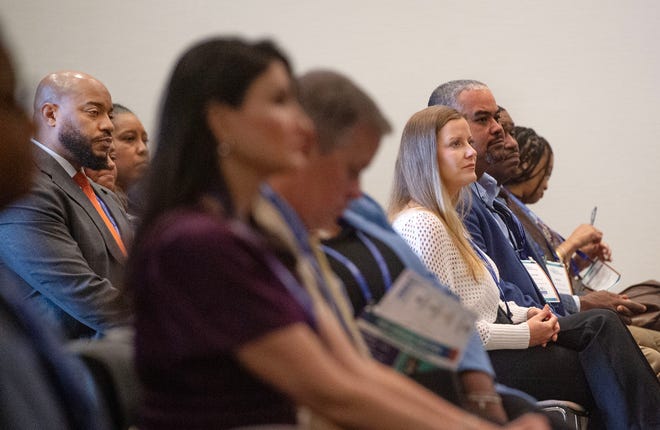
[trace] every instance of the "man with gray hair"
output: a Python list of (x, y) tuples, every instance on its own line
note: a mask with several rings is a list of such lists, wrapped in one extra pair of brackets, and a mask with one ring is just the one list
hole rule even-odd
[[(278, 213), (263, 216), (269, 205), (263, 204), (257, 209), (257, 221), (261, 220), (270, 230), (278, 230), (280, 236), (287, 235), (281, 231), (291, 229), (295, 234), (290, 237), (289, 245), (300, 258), (298, 263), (309, 267), (302, 273), (313, 274), (304, 282), (313, 298), (326, 301), (331, 307), (358, 348), (366, 353), (366, 348), (353, 320), (352, 310), (341, 287), (325, 264), (319, 265), (317, 259), (324, 259), (318, 247), (318, 231), (333, 229), (349, 202), (361, 195), (359, 180), (360, 174), (369, 164), (379, 146), (381, 137), (390, 131), (390, 125), (370, 97), (344, 76), (331, 71), (320, 70), (307, 73), (298, 80), (299, 93), (301, 104), (314, 123), (316, 133), (311, 143), (306, 165), (295, 171), (273, 177), (269, 182), (273, 189), (265, 188), (264, 193), (270, 204), (270, 209), (276, 208)], [(277, 229), (274, 225), (278, 218), (284, 220)]]
[[(593, 308), (611, 309), (625, 314), (635, 311), (640, 304), (616, 296), (616, 303), (609, 297), (595, 293), (580, 297), (577, 301), (570, 295), (558, 296), (552, 286), (540, 290), (522, 260), (538, 265), (540, 271), (547, 271), (544, 261), (526, 239), (520, 222), (499, 198), (500, 182), (515, 170), (519, 161), (517, 142), (513, 139), (507, 139), (499, 120), (500, 109), (490, 89), (481, 82), (469, 80), (456, 80), (440, 85), (430, 96), (429, 105), (442, 104), (455, 108), (467, 119), (477, 154), (476, 172), (478, 179), (472, 186), (472, 202), (464, 221), (474, 244), (487, 254), (494, 261), (499, 273), (499, 285), (506, 301), (513, 301), (525, 307), (542, 307), (548, 302), (559, 317), (560, 331), (556, 343), (561, 346), (570, 345), (578, 353), (580, 360), (592, 364), (585, 367), (585, 376), (590, 386), (608, 387), (609, 393), (605, 396), (598, 390), (593, 391), (597, 408), (592, 414), (592, 420), (601, 419), (610, 423), (621, 423), (622, 428), (636, 428), (633, 423), (654, 422), (660, 418), (656, 407), (649, 406), (660, 399), (656, 378), (649, 379), (650, 368), (633, 369), (625, 366), (612, 366), (612, 372), (606, 371), (607, 366), (594, 366), (603, 356), (602, 351), (608, 351), (607, 356), (612, 363), (630, 362), (620, 355), (642, 355), (637, 348), (624, 347), (626, 339), (618, 338), (614, 333), (622, 323), (612, 313)], [(499, 381), (540, 397), (554, 382), (552, 374), (555, 369), (552, 363), (542, 359), (543, 352), (530, 348), (524, 351), (529, 355), (526, 359), (514, 358), (508, 350), (488, 351)], [(610, 335), (592, 339), (590, 334), (604, 329)], [(498, 316), (498, 322), (507, 322), (507, 315)], [(653, 393), (653, 399), (644, 396), (646, 390)], [(642, 383), (652, 385), (643, 390), (638, 386)], [(612, 414), (614, 410), (625, 410), (626, 413)], [(579, 342), (575, 343), (573, 337), (579, 334)], [(630, 402), (633, 397), (641, 400)]]
[(499, 166), (503, 165), (516, 167), (519, 161), (517, 146), (513, 147), (513, 143), (505, 141), (503, 129), (499, 122), (499, 109), (489, 88), (484, 83), (474, 80), (454, 80), (441, 85), (434, 90), (429, 99), (428, 106), (445, 105), (455, 109), (465, 116), (469, 124), (474, 141), (473, 145), (478, 154), (475, 168), (475, 172), (478, 178), (494, 166)]
[[(312, 71), (301, 77), (298, 82), (301, 104), (312, 120), (317, 132), (311, 145), (306, 165), (299, 170), (275, 177), (270, 180), (272, 189), (264, 189), (265, 199), (257, 207), (255, 218), (259, 224), (284, 241), (297, 257), (296, 271), (313, 298), (327, 303), (337, 316), (359, 350), (365, 354), (369, 354), (356, 325), (353, 309), (343, 284), (331, 270), (331, 265), (321, 250), (318, 237), (336, 233), (339, 221), (351, 201), (364, 203), (359, 181), (360, 173), (368, 166), (378, 147), (382, 136), (390, 131), (389, 123), (369, 96), (346, 77), (332, 71)], [(467, 392), (475, 391), (499, 399), (494, 390), (492, 368), (476, 331), (458, 368), (464, 376), (461, 380)], [(489, 404), (487, 408), (472, 410), (502, 424), (508, 420), (502, 406)], [(382, 210), (372, 201), (368, 206), (376, 213)], [(452, 398), (449, 387), (443, 387), (448, 398)], [(543, 420), (538, 417), (526, 417), (532, 420)], [(448, 288), (435, 284), (448, 293)], [(375, 225), (376, 221), (363, 221)], [(385, 231), (380, 225), (377, 231)]]

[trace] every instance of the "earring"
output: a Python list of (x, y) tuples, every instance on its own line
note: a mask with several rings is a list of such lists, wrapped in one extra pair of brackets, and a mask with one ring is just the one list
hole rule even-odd
[(227, 157), (231, 152), (231, 146), (228, 142), (224, 141), (222, 141), (218, 144), (217, 148), (217, 152), (219, 157), (222, 158)]

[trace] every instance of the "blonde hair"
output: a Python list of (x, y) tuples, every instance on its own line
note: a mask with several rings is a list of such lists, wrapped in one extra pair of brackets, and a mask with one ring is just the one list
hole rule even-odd
[[(408, 121), (403, 131), (399, 150), (396, 161), (393, 185), (388, 211), (391, 217), (401, 211), (411, 202), (415, 202), (434, 214), (443, 222), (469, 269), (475, 281), (485, 273), (484, 264), (471, 245), (469, 239), (469, 235), (462, 221), (463, 216), (467, 209), (462, 209), (460, 215), (456, 207), (458, 201), (469, 201), (469, 194), (465, 187), (453, 202), (441, 180), (438, 162), (437, 147), (437, 137), (440, 130), (450, 121), (464, 118), (459, 112), (449, 107), (438, 105), (426, 108), (414, 114)], [(470, 204), (461, 206), (466, 208)]]

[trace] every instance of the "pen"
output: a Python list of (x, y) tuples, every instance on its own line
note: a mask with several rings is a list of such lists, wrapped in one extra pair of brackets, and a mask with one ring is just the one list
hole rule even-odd
[(591, 212), (590, 223), (592, 225), (594, 225), (595, 220), (597, 212), (597, 206), (594, 206), (594, 207)]

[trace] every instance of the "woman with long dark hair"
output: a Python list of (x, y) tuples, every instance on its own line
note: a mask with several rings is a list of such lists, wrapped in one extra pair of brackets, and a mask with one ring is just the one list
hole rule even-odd
[[(329, 310), (320, 303), (313, 304), (290, 270), (295, 261), (253, 225), (250, 211), (260, 183), (268, 176), (303, 164), (310, 123), (299, 107), (286, 58), (269, 42), (249, 43), (238, 40), (212, 39), (195, 45), (180, 58), (167, 86), (161, 115), (158, 147), (151, 167), (146, 207), (131, 257), (128, 278), (130, 287), (135, 293), (136, 323), (136, 365), (144, 390), (140, 429), (221, 429), (251, 426), (296, 425), (296, 406), (304, 406), (335, 424), (348, 428), (397, 429), (494, 428), (493, 426), (445, 402), (395, 372), (357, 354)], [(539, 428), (539, 417), (526, 417), (508, 428)]]

